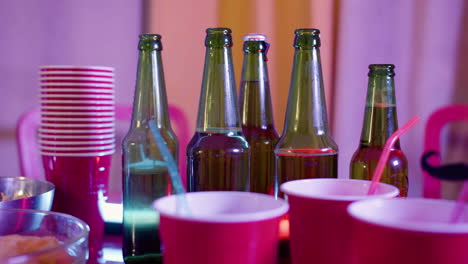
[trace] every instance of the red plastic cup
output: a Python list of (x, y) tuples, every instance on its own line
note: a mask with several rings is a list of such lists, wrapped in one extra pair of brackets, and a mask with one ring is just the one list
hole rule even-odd
[(465, 213), (460, 223), (456, 224), (450, 223), (451, 213), (456, 203), (454, 201), (416, 198), (408, 198), (404, 199), (359, 201), (350, 205), (348, 211), (352, 218), (353, 224), (353, 264), (413, 264), (417, 263), (430, 264), (455, 264), (468, 263), (468, 207), (465, 207)]
[(384, 183), (379, 183), (376, 195), (368, 196), (367, 192), (371, 181), (340, 179), (306, 179), (286, 182), (280, 186), (281, 190), (287, 197), (290, 207), (289, 215), (290, 227), (290, 241), (291, 259), (293, 264), (333, 264), (348, 263), (351, 256), (352, 232), (351, 219), (346, 211), (347, 206), (354, 201), (366, 199), (385, 198), (393, 198), (399, 194), (398, 188)]
[(274, 264), (277, 260), (278, 230), (279, 220), (288, 210), (288, 205), (283, 199), (276, 200), (272, 197), (264, 194), (232, 191), (234, 192), (197, 192), (185, 194), (190, 214), (179, 214), (176, 209), (180, 196), (176, 195), (169, 196), (156, 200), (152, 206), (160, 213), (160, 233), (164, 247), (163, 260), (164, 264), (184, 264), (188, 263), (195, 264)]
[(52, 210), (69, 214), (78, 217), (87, 223), (90, 227), (89, 245), (90, 253), (89, 263), (98, 263), (98, 259), (102, 259), (102, 241), (104, 230), (104, 223), (100, 209), (107, 198), (109, 173), (111, 165), (112, 155), (83, 157), (75, 156), (49, 156), (43, 155), (42, 157), (46, 179), (55, 184), (55, 195)]

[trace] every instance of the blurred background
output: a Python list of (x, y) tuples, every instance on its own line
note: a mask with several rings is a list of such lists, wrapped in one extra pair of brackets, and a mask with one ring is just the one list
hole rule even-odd
[[(401, 139), (401, 146), (409, 160), (410, 196), (420, 196), (422, 192), (421, 169), (419, 163), (423, 150), (424, 127), (429, 115), (438, 108), (454, 103), (468, 104), (468, 58), (468, 1), (460, 0), (296, 0), (292, 1), (272, 0), (131, 0), (83, 0), (77, 1), (45, 0), (39, 1), (18, 0), (0, 2), (0, 176), (21, 175), (15, 136), (16, 123), (23, 113), (39, 106), (38, 66), (42, 65), (65, 64), (112, 66), (116, 68), (116, 102), (132, 105), (136, 73), (138, 34), (143, 33), (157, 33), (163, 36), (163, 59), (169, 103), (183, 110), (189, 121), (189, 136), (194, 133), (203, 67), (205, 28), (218, 26), (229, 27), (233, 30), (234, 43), (233, 52), (238, 85), (241, 71), (242, 55), (242, 35), (252, 32), (266, 33), (271, 45), (268, 55), (275, 119), (278, 131), (282, 130), (292, 65), (294, 29), (306, 27), (321, 29), (322, 45), (321, 50), (329, 119), (333, 136), (339, 147), (339, 173), (342, 178), (348, 177), (351, 155), (358, 146), (362, 127), (369, 64), (383, 63), (396, 65), (396, 88), (398, 117), (400, 126), (415, 115), (422, 116), (422, 121)], [(468, 161), (468, 128), (462, 124), (457, 124), (444, 131), (444, 162)], [(118, 152), (114, 160), (111, 188), (120, 193), (120, 158)], [(453, 197), (457, 186), (447, 186), (444, 196)], [(128, 124), (121, 124), (120, 139), (127, 132)], [(184, 139), (180, 142), (184, 149), (188, 142)], [(179, 157), (185, 162), (185, 151)]]

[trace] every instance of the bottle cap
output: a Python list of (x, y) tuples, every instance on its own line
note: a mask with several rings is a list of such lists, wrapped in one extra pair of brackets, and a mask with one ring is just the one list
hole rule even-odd
[(266, 41), (267, 39), (267, 38), (264, 34), (258, 33), (251, 33), (244, 35), (243, 40), (244, 41)]

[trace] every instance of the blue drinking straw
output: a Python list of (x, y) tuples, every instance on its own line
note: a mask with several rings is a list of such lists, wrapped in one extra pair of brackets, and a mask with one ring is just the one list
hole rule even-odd
[[(191, 214), (186, 199), (185, 194), (185, 190), (181, 181), (179, 172), (175, 161), (159, 131), (154, 120), (150, 120), (149, 123), (150, 130), (158, 148), (163, 158), (167, 165), (168, 170), (174, 191), (177, 196), (176, 209), (177, 213), (187, 214)], [(182, 211), (179, 210), (182, 208)]]

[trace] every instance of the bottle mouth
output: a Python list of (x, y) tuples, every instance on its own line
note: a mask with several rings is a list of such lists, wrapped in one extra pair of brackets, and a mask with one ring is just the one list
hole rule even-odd
[(295, 48), (304, 49), (316, 47), (320, 47), (321, 46), (320, 35), (320, 30), (312, 28), (301, 28), (295, 30), (295, 36), (294, 45), (293, 45)]
[(320, 30), (319, 29), (311, 28), (300, 28), (295, 30), (295, 34), (296, 36), (303, 35), (314, 35), (319, 36), (320, 32)]
[(231, 35), (232, 31), (231, 29), (227, 28), (209, 28), (206, 30), (207, 36), (206, 34), (205, 45), (207, 47), (218, 48), (231, 47), (233, 44)]
[(390, 64), (370, 64), (369, 67), (369, 76), (372, 75), (379, 75), (394, 76), (395, 74), (395, 70), (394, 72), (395, 66), (396, 65)]
[(140, 39), (138, 47), (140, 51), (145, 50), (156, 50), (160, 51), (163, 49), (161, 40), (162, 36), (158, 34), (153, 34), (145, 33), (147, 34), (143, 34), (139, 35), (139, 39)]
[(232, 32), (233, 31), (229, 28), (224, 28), (221, 27), (217, 28), (210, 28), (206, 29), (206, 33), (209, 34), (231, 34)]
[(139, 35), (140, 40), (145, 40), (149, 41), (153, 40), (156, 41), (161, 40), (162, 36), (158, 34), (154, 34), (147, 33)]

